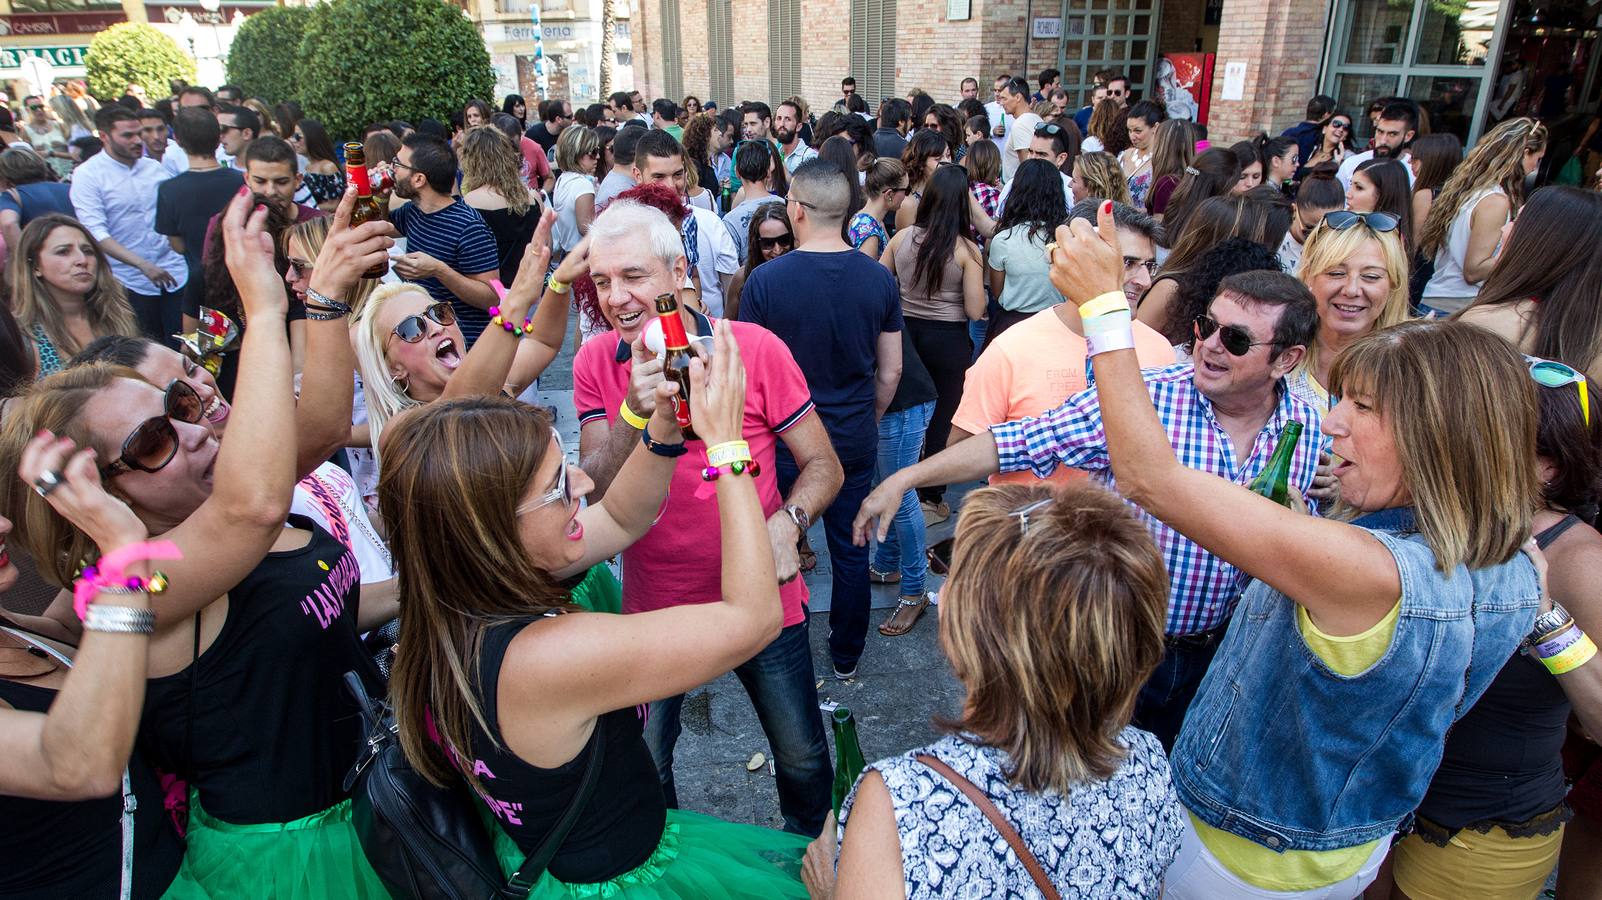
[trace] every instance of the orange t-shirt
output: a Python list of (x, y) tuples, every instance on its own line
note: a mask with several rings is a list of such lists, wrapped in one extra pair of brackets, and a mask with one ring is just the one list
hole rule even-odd
[[(1086, 340), (1066, 327), (1054, 308), (1042, 311), (1004, 331), (967, 371), (961, 402), (953, 417), (952, 425), (975, 435), (999, 423), (1037, 416), (1061, 405), (1067, 398), (1086, 388)], [(1137, 355), (1142, 368), (1166, 366), (1176, 362), (1176, 353), (1160, 333), (1138, 321), (1132, 323)], [(990, 483), (1038, 483), (1039, 479), (1028, 471), (991, 475)], [(1059, 467), (1047, 481), (1064, 482), (1086, 476), (1083, 471)]]

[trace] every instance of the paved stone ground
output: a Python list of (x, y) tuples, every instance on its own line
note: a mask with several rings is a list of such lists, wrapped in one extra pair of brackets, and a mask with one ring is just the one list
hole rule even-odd
[[(818, 557), (818, 567), (805, 577), (811, 593), (810, 636), (821, 701), (835, 701), (855, 711), (863, 753), (870, 762), (929, 742), (936, 736), (931, 717), (958, 711), (963, 693), (940, 652), (932, 608), (909, 634), (896, 638), (881, 637), (876, 628), (896, 602), (897, 586), (874, 586), (874, 608), (866, 648), (856, 678), (845, 683), (834, 679), (827, 644), (830, 583), (829, 557), (821, 523), (809, 533)], [(774, 781), (765, 768), (750, 773), (745, 766), (755, 752), (772, 756), (749, 700), (738, 680), (729, 674), (688, 695), (682, 713), (683, 733), (675, 749), (675, 778), (682, 807), (739, 822), (781, 827)], [(567, 348), (541, 377), (539, 402), (556, 409), (558, 426), (571, 458), (577, 459), (578, 427), (571, 400), (572, 328)], [(930, 542), (949, 536), (954, 520), (930, 529)], [(937, 590), (941, 579), (931, 575), (928, 587)], [(954, 504), (962, 492), (954, 490), (949, 498)]]

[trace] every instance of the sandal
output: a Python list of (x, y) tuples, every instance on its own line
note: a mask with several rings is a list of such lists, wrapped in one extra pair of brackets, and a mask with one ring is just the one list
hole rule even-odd
[(933, 592), (926, 592), (919, 597), (901, 597), (894, 612), (878, 629), (881, 634), (888, 637), (902, 636), (910, 632), (929, 604)]
[(798, 548), (799, 568), (799, 573), (809, 573), (815, 570), (817, 563), (817, 555), (811, 546), (807, 535), (803, 534), (800, 539)]
[(882, 572), (874, 568), (870, 563), (869, 574), (870, 583), (884, 585), (899, 583), (901, 577), (899, 570), (888, 572)]

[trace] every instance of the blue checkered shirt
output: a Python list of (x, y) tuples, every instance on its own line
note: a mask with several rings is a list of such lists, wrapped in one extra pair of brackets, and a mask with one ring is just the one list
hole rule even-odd
[[(1269, 461), (1284, 425), (1293, 419), (1305, 425), (1293, 459), (1289, 485), (1305, 497), (1314, 475), (1321, 443), (1319, 409), (1280, 386), (1279, 402), (1240, 464), (1228, 433), (1215, 418), (1211, 403), (1195, 388), (1192, 364), (1186, 363), (1142, 372), (1154, 405), (1179, 461), (1186, 467), (1214, 474), (1245, 487)], [(1063, 405), (1039, 417), (999, 424), (992, 428), (1002, 472), (1029, 470), (1044, 479), (1059, 465), (1086, 470), (1110, 489), (1116, 490), (1096, 391), (1093, 386), (1070, 397)], [(1211, 630), (1227, 621), (1247, 580), (1238, 570), (1135, 506), (1161, 551), (1170, 579), (1170, 599), (1166, 630), (1169, 635), (1187, 635)]]

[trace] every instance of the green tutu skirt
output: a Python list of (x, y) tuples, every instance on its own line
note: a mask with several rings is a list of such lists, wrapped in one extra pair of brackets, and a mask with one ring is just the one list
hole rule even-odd
[(187, 849), (178, 875), (164, 897), (182, 900), (237, 900), (241, 898), (271, 898), (275, 900), (387, 900), (390, 896), (366, 860), (351, 822), (351, 800), (346, 800), (326, 810), (288, 823), (237, 825), (218, 820), (202, 810), (196, 791), (190, 790)]
[[(567, 900), (571, 898), (626, 898), (630, 900), (766, 900), (808, 897), (800, 877), (800, 865), (809, 839), (800, 835), (724, 821), (697, 813), (668, 809), (666, 827), (657, 848), (642, 865), (609, 881), (598, 883), (565, 884), (548, 873), (531, 889), (529, 900)], [(495, 830), (495, 848), (504, 873), (510, 878), (527, 856), (498, 826)]]
[(621, 585), (605, 562), (597, 564), (590, 569), (582, 580), (571, 592), (571, 602), (592, 612), (621, 614), (622, 608)]

